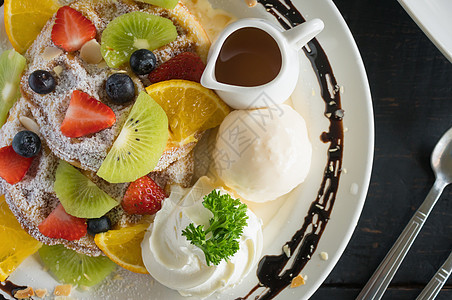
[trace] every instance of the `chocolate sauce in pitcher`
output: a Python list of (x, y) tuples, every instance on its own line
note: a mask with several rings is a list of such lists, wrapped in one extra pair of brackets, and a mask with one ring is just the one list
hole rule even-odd
[(277, 43), (270, 34), (258, 28), (250, 27), (244, 27), (235, 31), (226, 38), (220, 50), (215, 66), (215, 76), (217, 81), (223, 83), (232, 85), (249, 87), (262, 85), (271, 81), (279, 74), (282, 63), (282, 59), (281, 52)]
[[(311, 204), (309, 211), (304, 217), (300, 215), (303, 225), (286, 244), (290, 250), (292, 261), (289, 265), (289, 259), (282, 249), (280, 255), (265, 255), (258, 264), (257, 276), (260, 282), (245, 296), (236, 300), (243, 300), (247, 299), (264, 300), (272, 299), (291, 284), (293, 278), (299, 275), (312, 256), (325, 229), (332, 211), (338, 189), (342, 166), (343, 146), (344, 148), (343, 113), (339, 89), (326, 53), (317, 40), (313, 39), (303, 50), (310, 62), (320, 85), (322, 98), (325, 104), (325, 117), (329, 119), (330, 123), (328, 132), (324, 132), (319, 138), (325, 143), (330, 143), (327, 153), (328, 157), (325, 168), (323, 179), (316, 198)], [(258, 0), (259, 3), (265, 7), (267, 11), (273, 15), (286, 30), (306, 21), (290, 0)], [(217, 73), (217, 81), (244, 86), (254, 86), (267, 83), (277, 76), (276, 70), (273, 75), (265, 78), (257, 77), (242, 79), (236, 83), (228, 71), (219, 68), (218, 73), (221, 78), (223, 71), (226, 79), (219, 80)], [(12, 296), (16, 289), (26, 288), (15, 285), (9, 281), (0, 284), (0, 289)], [(329, 92), (328, 85), (337, 88), (333, 93)], [(275, 54), (277, 50), (270, 50), (271, 57)], [(242, 57), (237, 57), (238, 62), (242, 61)], [(229, 59), (224, 59), (221, 63), (225, 63)], [(251, 48), (251, 53), (256, 52)], [(0, 299), (4, 298), (0, 293)], [(276, 64), (274, 70), (278, 69)]]
[[(344, 113), (341, 107), (340, 90), (327, 56), (317, 39), (312, 39), (303, 50), (310, 62), (320, 85), (322, 98), (325, 105), (325, 111), (324, 116), (330, 121), (329, 132), (323, 132), (319, 138), (325, 143), (330, 143), (327, 153), (328, 157), (324, 171), (324, 175), (316, 199), (312, 202), (308, 212), (304, 217), (300, 215), (302, 226), (283, 247), (287, 246), (292, 254), (290, 259), (282, 249), (280, 255), (267, 255), (262, 258), (258, 265), (257, 275), (259, 282), (247, 295), (236, 300), (254, 299), (259, 300), (265, 300), (272, 299), (291, 284), (292, 280), (299, 275), (316, 250), (319, 241), (325, 229), (331, 214), (336, 199), (342, 167), (342, 162), (344, 142), (344, 133), (342, 120)], [(282, 27), (289, 29), (306, 21), (290, 0), (257, 0), (262, 5), (278, 20)], [(333, 91), (329, 91), (329, 86), (334, 87)]]

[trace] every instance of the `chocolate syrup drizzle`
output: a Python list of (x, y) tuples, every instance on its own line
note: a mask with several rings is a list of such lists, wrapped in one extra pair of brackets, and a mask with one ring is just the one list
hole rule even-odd
[[(330, 144), (328, 151), (328, 158), (322, 182), (315, 201), (313, 201), (301, 227), (286, 244), (292, 254), (290, 258), (282, 251), (280, 255), (268, 255), (263, 257), (259, 263), (257, 273), (259, 283), (244, 297), (235, 299), (240, 300), (247, 299), (261, 289), (255, 300), (263, 300), (272, 299), (291, 284), (293, 278), (297, 277), (310, 259), (315, 251), (330, 217), (337, 194), (342, 167), (344, 133), (342, 120), (344, 113), (341, 107), (340, 89), (335, 78), (327, 56), (317, 39), (313, 39), (303, 50), (311, 64), (321, 87), (321, 95), (325, 105), (325, 117), (330, 120), (329, 132), (323, 132), (320, 137), (321, 141)], [(262, 6), (278, 20), (282, 27), (287, 30), (306, 21), (290, 0), (257, 0)]]
[[(0, 285), (0, 289), (12, 297), (15, 298), (14, 295), (18, 290), (21, 290), (27, 288), (27, 286), (19, 286), (15, 284), (8, 280), (4, 281), (6, 282), (1, 282)], [(1, 293), (0, 295), (0, 300), (7, 300)]]
[[(336, 197), (342, 168), (343, 146), (344, 135), (342, 119), (344, 115), (341, 104), (340, 90), (325, 52), (317, 40), (313, 39), (303, 50), (311, 64), (321, 87), (321, 95), (325, 105), (325, 117), (330, 120), (329, 132), (323, 132), (319, 138), (325, 143), (330, 143), (328, 151), (328, 158), (322, 182), (315, 201), (313, 201), (301, 227), (286, 244), (292, 254), (289, 259), (283, 250), (280, 255), (268, 255), (263, 257), (259, 263), (257, 273), (259, 283), (245, 296), (235, 300), (246, 300), (259, 290), (263, 289), (260, 294), (255, 296), (254, 300), (265, 300), (272, 299), (291, 284), (293, 278), (298, 276), (312, 256), (325, 229), (331, 214)], [(290, 0), (257, 0), (262, 6), (278, 20), (282, 27), (287, 30), (306, 21)], [(0, 289), (12, 296), (16, 290), (25, 288), (7, 281), (0, 284)], [(0, 293), (0, 300), (5, 299)], [(291, 264), (287, 266), (291, 259)]]

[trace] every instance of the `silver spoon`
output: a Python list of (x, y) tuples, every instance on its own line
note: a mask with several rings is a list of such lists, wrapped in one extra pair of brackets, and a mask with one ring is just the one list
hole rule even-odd
[(372, 276), (356, 299), (363, 300), (377, 300), (381, 298), (421, 229), (445, 187), (452, 182), (452, 128), (450, 128), (441, 138), (434, 148), (431, 158), (431, 165), (436, 177), (435, 183), (422, 204), (411, 219), (393, 246)]

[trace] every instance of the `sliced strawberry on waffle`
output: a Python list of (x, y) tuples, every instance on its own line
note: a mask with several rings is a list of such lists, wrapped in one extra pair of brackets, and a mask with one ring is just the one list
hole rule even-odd
[(150, 73), (148, 77), (151, 83), (156, 83), (162, 81), (174, 79), (182, 79), (187, 80), (194, 81), (199, 83), (203, 72), (205, 68), (205, 65), (197, 54), (190, 52), (183, 52), (162, 64), (152, 72)]
[(78, 50), (87, 42), (96, 37), (96, 29), (93, 23), (82, 14), (76, 10), (68, 6), (62, 6), (57, 12), (55, 23), (52, 29), (51, 38), (55, 45), (69, 52)]
[(72, 94), (69, 106), (61, 126), (61, 130), (64, 136), (73, 138), (80, 137), (95, 133), (112, 126), (116, 122), (116, 118), (115, 114), (111, 108), (85, 93), (77, 90), (72, 93)]
[(126, 192), (124, 196), (123, 200), (121, 204), (123, 208), (127, 213), (132, 214), (150, 215), (154, 214), (161, 209), (161, 204), (162, 200), (166, 198), (166, 195), (162, 188), (155, 183), (152, 179), (147, 176), (144, 176), (131, 183)]
[(61, 238), (70, 241), (77, 240), (86, 235), (87, 229), (86, 219), (78, 218), (67, 214), (63, 207), (61, 202), (55, 209), (38, 227), (39, 231), (44, 235), (51, 238)]
[(0, 177), (7, 181), (7, 182), (11, 184), (15, 184), (22, 180), (32, 163), (33, 158), (26, 158), (21, 156), (15, 152), (12, 146), (7, 146), (0, 149)]

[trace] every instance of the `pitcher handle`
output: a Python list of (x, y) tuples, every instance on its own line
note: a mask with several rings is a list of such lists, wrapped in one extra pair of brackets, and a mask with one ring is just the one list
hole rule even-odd
[(283, 34), (290, 45), (291, 45), (297, 50), (299, 50), (318, 34), (323, 30), (324, 24), (322, 20), (316, 18), (305, 22), (300, 24), (295, 27), (284, 32)]

